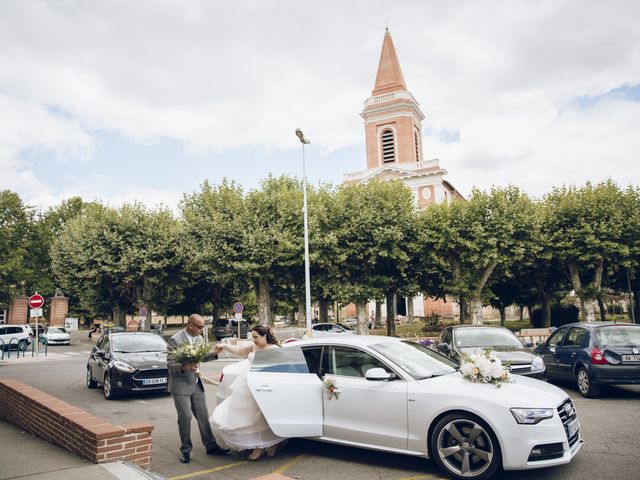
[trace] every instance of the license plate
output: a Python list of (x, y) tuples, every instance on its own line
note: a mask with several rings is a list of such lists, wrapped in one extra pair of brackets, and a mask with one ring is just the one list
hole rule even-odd
[(567, 424), (568, 436), (569, 438), (574, 436), (576, 432), (578, 432), (580, 425), (579, 420), (576, 418), (572, 420)]
[(622, 355), (622, 360), (625, 361), (635, 362), (640, 361), (640, 355)]
[(142, 384), (144, 385), (148, 385), (163, 384), (167, 383), (167, 377), (163, 377), (161, 378), (142, 379)]

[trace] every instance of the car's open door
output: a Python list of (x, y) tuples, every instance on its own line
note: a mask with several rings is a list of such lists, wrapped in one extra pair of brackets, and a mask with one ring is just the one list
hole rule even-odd
[(283, 347), (256, 351), (251, 370), (247, 375), (248, 386), (274, 434), (283, 437), (310, 437), (323, 436), (323, 427), (322, 382), (315, 373), (310, 373), (300, 346)]

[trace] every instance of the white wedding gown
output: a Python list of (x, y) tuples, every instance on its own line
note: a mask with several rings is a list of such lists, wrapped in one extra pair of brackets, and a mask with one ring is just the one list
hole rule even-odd
[(244, 365), (239, 375), (230, 387), (231, 393), (223, 402), (216, 407), (210, 419), (213, 432), (217, 442), (220, 446), (234, 450), (240, 450), (260, 448), (266, 448), (282, 442), (284, 438), (279, 437), (273, 433), (255, 400), (248, 386), (247, 379), (247, 373), (250, 369), (255, 354), (251, 352), (247, 359), (243, 360)]

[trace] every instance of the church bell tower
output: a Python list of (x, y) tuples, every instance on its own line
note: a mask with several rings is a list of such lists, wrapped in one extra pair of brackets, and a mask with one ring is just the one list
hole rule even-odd
[(449, 201), (462, 197), (453, 186), (443, 179), (447, 172), (439, 166), (439, 159), (424, 159), (422, 136), (422, 122), (425, 117), (420, 108), (419, 104), (407, 88), (391, 35), (386, 28), (374, 86), (369, 98), (365, 102), (361, 115), (365, 124), (366, 158), (367, 170), (345, 174), (344, 183), (356, 183), (374, 180), (400, 180), (412, 190), (419, 206), (423, 208), (432, 202)]

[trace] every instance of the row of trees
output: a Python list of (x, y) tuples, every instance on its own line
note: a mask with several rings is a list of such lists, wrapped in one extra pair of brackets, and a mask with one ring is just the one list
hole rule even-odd
[[(345, 186), (320, 185), (309, 189), (309, 223), (312, 294), (320, 308), (321, 320), (331, 302), (356, 303), (360, 330), (366, 323), (366, 302), (386, 300), (389, 309), (395, 294), (410, 297), (424, 291), (430, 296), (457, 300), (475, 323), (482, 323), (481, 305), (491, 304), (503, 312), (508, 305), (542, 306), (545, 324), (549, 325), (551, 304), (572, 289), (580, 299), (582, 318), (587, 318), (593, 302), (599, 302), (603, 316), (606, 296), (632, 288), (637, 310), (640, 291), (640, 188), (633, 186), (622, 189), (610, 181), (594, 185), (555, 188), (541, 200), (534, 200), (514, 186), (473, 191), (468, 201), (435, 204), (424, 210), (417, 210), (411, 192), (399, 182), (384, 182)], [(184, 196), (177, 215), (167, 209), (130, 204), (115, 208), (74, 198), (41, 214), (23, 205), (18, 196), (6, 190), (0, 194), (0, 302), (8, 302), (13, 295), (35, 290), (48, 294), (57, 285), (72, 298), (72, 307), (79, 315), (98, 316), (109, 313), (118, 324), (143, 304), (162, 314), (181, 314), (196, 311), (218, 315), (220, 309), (239, 299), (255, 298), (260, 322), (271, 322), (274, 305), (302, 308), (304, 297), (302, 191), (299, 180), (284, 176), (266, 178), (259, 188), (245, 193), (239, 185), (226, 181), (216, 186), (205, 182), (198, 191)]]

